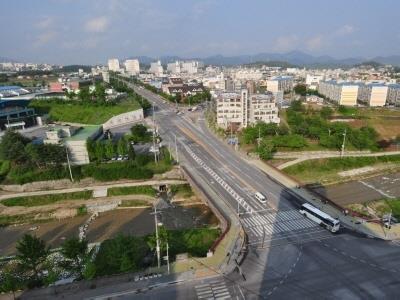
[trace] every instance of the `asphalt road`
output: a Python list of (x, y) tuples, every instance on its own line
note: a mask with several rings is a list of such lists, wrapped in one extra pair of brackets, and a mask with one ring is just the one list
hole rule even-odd
[[(244, 161), (229, 147), (210, 134), (205, 126), (204, 121), (194, 122), (184, 114), (177, 116), (173, 106), (163, 102), (160, 97), (146, 90), (135, 88), (137, 92), (157, 106), (155, 119), (163, 139), (173, 145), (176, 137), (180, 163), (186, 166), (193, 175), (200, 177), (208, 184), (202, 188), (212, 190), (234, 210), (239, 208), (241, 221), (249, 238), (248, 253), (241, 266), (243, 274), (235, 273), (218, 277), (221, 287), (215, 286), (229, 294), (215, 295), (212, 284), (194, 280), (191, 284), (169, 286), (148, 291), (145, 295), (134, 294), (136, 299), (199, 299), (203, 298), (252, 299), (391, 299), (398, 297), (400, 266), (400, 249), (397, 244), (369, 239), (344, 230), (338, 234), (334, 235), (303, 218), (296, 210), (302, 201), (266, 174)], [(255, 190), (261, 192), (268, 198), (267, 204), (261, 204), (254, 197)], [(129, 299), (135, 297), (127, 291), (128, 294), (109, 297)], [(209, 284), (213, 294), (207, 293), (207, 287), (201, 284)]]

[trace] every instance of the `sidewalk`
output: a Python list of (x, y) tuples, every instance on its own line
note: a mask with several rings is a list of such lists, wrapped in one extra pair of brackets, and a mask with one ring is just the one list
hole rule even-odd
[(325, 203), (316, 195), (312, 194), (303, 188), (298, 188), (299, 184), (298, 182), (286, 175), (277, 169), (257, 159), (245, 157), (242, 153), (242, 158), (254, 165), (287, 188), (290, 192), (299, 196), (308, 202), (309, 202), (323, 211), (334, 217), (339, 219), (345, 227), (366, 235), (370, 237), (380, 238), (386, 240), (400, 239), (400, 226), (393, 225), (391, 229), (385, 228), (379, 224), (368, 222), (360, 218), (345, 215), (337, 209)]

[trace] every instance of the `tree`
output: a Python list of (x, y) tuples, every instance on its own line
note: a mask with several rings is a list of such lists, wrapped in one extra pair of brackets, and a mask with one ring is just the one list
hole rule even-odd
[(273, 158), (273, 154), (277, 151), (276, 150), (275, 146), (271, 139), (270, 139), (265, 138), (261, 140), (260, 145), (257, 149), (257, 153), (258, 153), (260, 158), (264, 160), (268, 160)]
[(106, 97), (105, 88), (102, 84), (98, 83), (95, 86), (94, 94), (97, 102), (102, 103), (106, 102)]
[(30, 282), (32, 286), (36, 286), (41, 284), (40, 277), (39, 275), (42, 270), (42, 265), (45, 261), (49, 253), (49, 249), (46, 245), (44, 241), (37, 237), (27, 234), (25, 234), (18, 242), (16, 247), (17, 251), (16, 257), (19, 265), (22, 270), (26, 272), (30, 275)]
[(86, 240), (80, 240), (74, 237), (67, 240), (62, 244), (61, 248), (61, 252), (66, 260), (61, 265), (68, 271), (80, 278), (82, 277), (87, 258), (88, 258), (88, 244)]
[(326, 107), (326, 106), (322, 108), (320, 112), (321, 117), (326, 120), (330, 118), (333, 114), (333, 112), (332, 108), (328, 107)]
[(302, 96), (306, 96), (307, 92), (307, 86), (304, 84), (297, 84), (294, 88), (295, 93)]
[(11, 291), (13, 295), (13, 299), (15, 299), (15, 291), (20, 287), (21, 283), (20, 277), (18, 275), (15, 271), (15, 270), (6, 269), (2, 271), (2, 278), (0, 286), (0, 292), (9, 292)]
[(83, 102), (87, 102), (91, 100), (91, 96), (89, 90), (89, 88), (87, 87), (81, 87), (78, 96), (79, 100), (81, 100)]
[(129, 143), (128, 148), (128, 154), (129, 160), (133, 161), (134, 160), (135, 160), (136, 155), (135, 150), (132, 144), (131, 146)]
[(115, 147), (113, 142), (111, 141), (113, 140), (107, 140), (105, 143), (105, 156), (109, 159), (111, 159), (115, 154)]
[(27, 138), (16, 132), (12, 130), (7, 130), (3, 136), (1, 140), (0, 147), (0, 155), (1, 159), (5, 160), (9, 160), (17, 164), (25, 162), (27, 158), (25, 151), (25, 147), (31, 140)]
[(118, 154), (123, 156), (127, 154), (128, 151), (127, 146), (127, 140), (126, 142), (125, 138), (121, 138), (118, 142), (117, 146), (117, 150)]

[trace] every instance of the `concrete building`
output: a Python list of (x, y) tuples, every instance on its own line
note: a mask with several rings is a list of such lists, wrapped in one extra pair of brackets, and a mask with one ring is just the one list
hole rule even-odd
[(226, 128), (230, 126), (235, 126), (235, 128), (242, 128), (260, 121), (268, 123), (280, 123), (280, 119), (278, 116), (278, 110), (274, 95), (272, 93), (262, 94), (256, 94), (250, 95), (246, 89), (244, 89), (239, 93), (223, 93), (217, 96), (216, 102), (217, 116), (217, 123), (219, 127)]
[(160, 60), (159, 60), (155, 62), (152, 62), (150, 66), (149, 72), (154, 74), (154, 75), (158, 76), (163, 74), (163, 67)]
[(293, 77), (291, 76), (279, 76), (272, 78), (269, 80), (267, 80), (267, 91), (274, 93), (279, 92), (277, 91), (289, 92), (292, 90), (293, 86)]
[(108, 69), (111, 71), (115, 72), (119, 72), (120, 70), (120, 64), (118, 59), (114, 58), (108, 60)]
[(323, 75), (314, 75), (308, 74), (307, 73), (305, 82), (308, 88), (316, 90), (318, 86), (320, 81), (323, 81), (324, 77)]
[(278, 109), (275, 97), (271, 92), (266, 94), (253, 94), (249, 95), (248, 123), (253, 124), (260, 121), (267, 123), (273, 123), (280, 124), (280, 119), (278, 116)]
[(110, 83), (110, 76), (108, 71), (102, 71), (101, 73), (103, 81), (107, 83)]
[(357, 105), (357, 101), (359, 85), (355, 83), (349, 82), (344, 82), (328, 81), (324, 81), (319, 83), (318, 91), (320, 94), (333, 101), (337, 103), (338, 105), (353, 106)]
[(388, 86), (381, 84), (377, 84), (371, 83), (373, 84), (362, 84), (359, 86), (358, 95), (358, 100), (362, 103), (367, 105), (371, 107), (382, 106), (384, 106), (386, 103), (388, 91)]
[(391, 105), (400, 106), (400, 84), (390, 84), (389, 86), (388, 84), (387, 102), (388, 105)]
[(135, 59), (129, 59), (124, 62), (126, 73), (127, 71), (128, 75), (135, 75), (139, 74), (140, 70), (140, 65), (139, 60)]
[(167, 66), (167, 71), (168, 71), (173, 74), (187, 73), (188, 74), (194, 74), (198, 73), (200, 69), (204, 67), (204, 65), (201, 61), (176, 61), (172, 63), (168, 63)]
[(71, 164), (78, 165), (87, 164), (90, 162), (88, 152), (86, 147), (86, 143), (87, 139), (95, 139), (102, 134), (102, 126), (90, 126), (80, 127), (70, 126), (64, 125), (66, 126), (56, 126), (50, 130), (46, 131), (46, 138), (42, 141), (46, 144), (59, 144), (64, 145), (67, 149), (69, 157)]

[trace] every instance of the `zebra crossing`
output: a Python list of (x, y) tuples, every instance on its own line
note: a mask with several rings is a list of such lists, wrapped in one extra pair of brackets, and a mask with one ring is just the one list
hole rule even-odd
[(259, 239), (264, 236), (272, 236), (283, 235), (287, 233), (310, 229), (319, 227), (318, 225), (310, 220), (304, 217), (296, 210), (277, 211), (271, 211), (261, 214), (248, 214), (242, 215), (241, 219), (242, 223), (250, 232), (253, 239)]
[(195, 286), (196, 294), (198, 299), (217, 299), (221, 300), (226, 299), (231, 299), (231, 296), (226, 285), (224, 281), (217, 280), (219, 281), (213, 281), (209, 283), (198, 285)]

